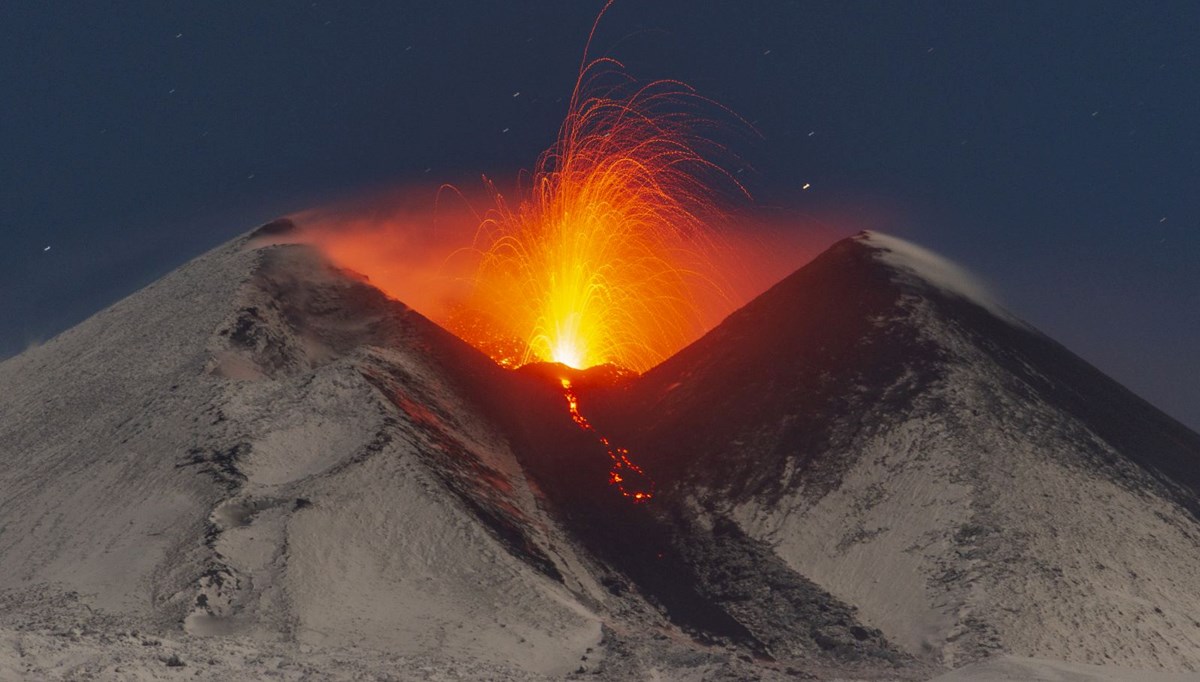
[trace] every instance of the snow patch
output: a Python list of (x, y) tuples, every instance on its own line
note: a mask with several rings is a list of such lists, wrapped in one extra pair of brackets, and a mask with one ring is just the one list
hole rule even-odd
[(878, 232), (866, 231), (860, 240), (875, 249), (880, 261), (897, 271), (915, 278), (920, 282), (933, 286), (945, 293), (969, 300), (1004, 320), (1024, 326), (1013, 314), (1003, 308), (997, 299), (977, 277), (955, 263), (925, 248), (905, 240)]

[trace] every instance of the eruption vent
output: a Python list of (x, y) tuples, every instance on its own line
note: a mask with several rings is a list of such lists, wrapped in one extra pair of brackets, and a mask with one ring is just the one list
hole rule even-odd
[(680, 82), (660, 80), (638, 86), (624, 74), (620, 63), (608, 57), (589, 60), (588, 51), (596, 28), (594, 24), (556, 145), (539, 156), (526, 197), (514, 207), (488, 182), (495, 204), (480, 225), (475, 241), (481, 257), (465, 319), (473, 321), (456, 329), (506, 367), (552, 360), (578, 369), (608, 363), (641, 372), (653, 366), (703, 331), (704, 317), (696, 301), (725, 296), (711, 259), (715, 240), (705, 221), (718, 214), (713, 180), (744, 192), (739, 184), (705, 156), (724, 151), (701, 134), (712, 122), (688, 113), (698, 103), (709, 103)]

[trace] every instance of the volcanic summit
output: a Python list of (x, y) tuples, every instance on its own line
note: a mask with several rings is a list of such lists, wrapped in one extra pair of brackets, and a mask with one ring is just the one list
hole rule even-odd
[[(164, 679), (180, 669), (191, 678), (378, 679), (985, 679), (1014, 669), (1027, 678), (1170, 679), (1200, 670), (1200, 438), (996, 304), (960, 268), (906, 241), (871, 232), (845, 239), (645, 374), (545, 365), (508, 369), (306, 244), (273, 244), (290, 229), (284, 220), (221, 246), (48, 342), (0, 364), (0, 679)], [(652, 500), (637, 504), (621, 491), (652, 491)]]

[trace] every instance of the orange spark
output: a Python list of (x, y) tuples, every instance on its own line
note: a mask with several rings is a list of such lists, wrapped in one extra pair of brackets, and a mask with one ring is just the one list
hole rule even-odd
[[(705, 316), (697, 299), (725, 297), (711, 258), (715, 243), (705, 220), (718, 214), (714, 181), (744, 192), (739, 184), (704, 154), (724, 150), (700, 134), (713, 123), (688, 113), (688, 105), (707, 101), (681, 82), (661, 80), (638, 86), (621, 72), (622, 64), (606, 57), (589, 61), (588, 53), (596, 28), (593, 24), (569, 106), (555, 145), (539, 157), (527, 196), (514, 208), (488, 181), (495, 203), (477, 230), (476, 246), (481, 256), (466, 316), (477, 328), (481, 320), (490, 331), (456, 329), (506, 367), (549, 360), (577, 368), (609, 363), (641, 372), (652, 367), (704, 331)], [(517, 342), (499, 352), (500, 340)]]

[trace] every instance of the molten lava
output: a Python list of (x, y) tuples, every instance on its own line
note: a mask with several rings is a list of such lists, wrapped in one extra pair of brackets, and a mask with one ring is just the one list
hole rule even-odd
[(572, 420), (582, 429), (594, 435), (599, 443), (604, 447), (612, 462), (609, 475), (609, 484), (614, 486), (622, 495), (636, 503), (646, 502), (653, 498), (653, 481), (645, 474), (643, 470), (630, 459), (629, 452), (626, 448), (613, 446), (607, 437), (600, 435), (579, 409), (578, 398), (569, 379), (563, 378), (561, 383)]
[[(730, 240), (718, 238), (710, 226), (724, 221), (717, 201), (722, 194), (747, 194), (739, 182), (712, 159), (728, 157), (727, 151), (710, 138), (721, 126), (696, 111), (731, 112), (675, 80), (636, 83), (612, 57), (589, 58), (597, 26), (613, 2), (608, 1), (591, 28), (563, 122), (554, 145), (540, 155), (519, 202), (511, 205), (489, 180), (484, 183), (495, 206), (465, 226), (475, 230), (471, 248), (456, 250), (435, 270), (419, 255), (443, 243), (442, 232), (414, 236), (406, 225), (421, 223), (424, 216), (403, 214), (382, 220), (377, 210), (351, 221), (340, 215), (311, 217), (304, 238), (318, 243), (339, 264), (366, 274), (384, 291), (421, 309), (503, 366), (514, 369), (535, 362), (557, 362), (580, 370), (605, 363), (642, 373), (667, 358), (729, 313), (740, 295), (730, 277)], [(610, 484), (636, 503), (653, 498), (653, 483), (631, 459), (627, 449), (611, 445), (578, 410), (578, 396), (569, 381), (561, 382), (572, 420), (604, 446), (612, 462)], [(469, 292), (439, 282), (437, 273), (470, 261)], [(321, 222), (337, 223), (337, 229), (319, 230)], [(754, 271), (765, 272), (764, 259), (756, 259)]]
[(661, 80), (638, 86), (622, 72), (620, 63), (606, 57), (589, 61), (588, 52), (597, 27), (593, 26), (557, 143), (538, 158), (527, 196), (514, 207), (488, 182), (496, 205), (480, 224), (475, 244), (480, 260), (465, 318), (471, 322), (454, 329), (506, 367), (552, 360), (578, 369), (608, 363), (644, 372), (704, 331), (705, 316), (697, 300), (725, 297), (713, 260), (714, 238), (705, 221), (718, 214), (714, 184), (744, 191), (731, 175), (707, 159), (705, 153), (724, 151), (700, 133), (714, 124), (688, 113), (689, 104), (706, 101), (681, 82)]

